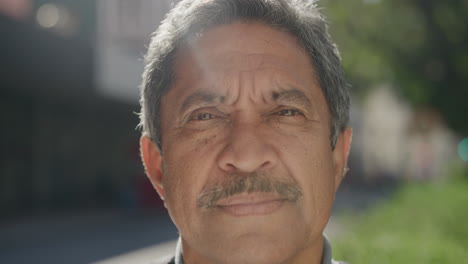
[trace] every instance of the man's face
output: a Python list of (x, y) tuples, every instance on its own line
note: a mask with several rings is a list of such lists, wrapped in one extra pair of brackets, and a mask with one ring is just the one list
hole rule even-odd
[(162, 98), (161, 115), (162, 154), (158, 153), (154, 144), (146, 138), (142, 137), (142, 152), (148, 174), (165, 202), (167, 208), (182, 237), (185, 258), (205, 263), (215, 262), (228, 263), (271, 263), (321, 258), (322, 232), (328, 220), (335, 192), (341, 180), (349, 149), (350, 131), (341, 134), (334, 151), (330, 145), (330, 114), (313, 67), (308, 56), (291, 35), (259, 23), (235, 23), (211, 29), (178, 51), (175, 68), (175, 81), (169, 92)]

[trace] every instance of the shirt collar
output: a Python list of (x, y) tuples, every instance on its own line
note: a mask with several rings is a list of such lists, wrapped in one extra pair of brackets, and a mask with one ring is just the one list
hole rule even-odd
[[(328, 240), (324, 234), (323, 239), (323, 247), (322, 260), (321, 264), (332, 264), (337, 263), (332, 260), (332, 254), (331, 246)], [(177, 264), (184, 264), (181, 238), (179, 238), (176, 249), (175, 259), (174, 263)]]

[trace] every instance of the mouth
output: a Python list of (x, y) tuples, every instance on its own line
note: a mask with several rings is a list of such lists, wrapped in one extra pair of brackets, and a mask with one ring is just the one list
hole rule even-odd
[(242, 216), (265, 215), (270, 214), (274, 212), (280, 208), (287, 200), (273, 193), (263, 193), (244, 193), (237, 195), (232, 196), (222, 199), (216, 204), (216, 208), (220, 209), (221, 211), (230, 215), (239, 217)]

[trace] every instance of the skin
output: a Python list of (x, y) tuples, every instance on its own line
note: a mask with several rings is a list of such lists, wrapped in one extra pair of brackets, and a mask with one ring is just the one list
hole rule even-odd
[[(141, 142), (142, 156), (148, 176), (165, 203), (171, 217), (180, 232), (185, 262), (189, 264), (206, 263), (320, 263), (323, 249), (322, 233), (329, 218), (335, 193), (343, 177), (351, 141), (351, 129), (347, 129), (340, 134), (334, 151), (330, 145), (330, 113), (309, 57), (291, 35), (260, 23), (236, 23), (212, 28), (178, 52), (175, 69), (176, 73), (174, 85), (162, 100), (162, 154), (148, 137), (142, 135)], [(200, 208), (197, 204), (197, 199), (202, 192), (214, 185), (229, 181), (233, 177), (252, 177), (253, 173), (259, 173), (281, 181), (293, 183), (302, 191), (302, 198), (295, 202), (282, 201), (279, 197), (269, 193), (252, 193), (254, 199), (267, 200), (268, 206), (241, 206), (240, 210), (226, 211), (226, 207)], [(280, 199), (273, 202), (271, 196)]]

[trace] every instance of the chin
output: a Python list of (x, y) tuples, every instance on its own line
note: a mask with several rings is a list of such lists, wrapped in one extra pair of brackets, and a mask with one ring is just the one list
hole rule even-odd
[(219, 263), (228, 264), (277, 264), (282, 263), (286, 260), (288, 255), (290, 255), (286, 253), (291, 253), (292, 249), (282, 248), (278, 246), (278, 241), (275, 243), (271, 241), (265, 241), (258, 239), (250, 238), (252, 239), (246, 240), (242, 239), (242, 242), (237, 245), (233, 245), (232, 249), (226, 250), (226, 254), (221, 254)]
[(189, 244), (200, 254), (211, 260), (210, 263), (235, 264), (279, 264), (286, 263), (310, 246), (314, 240), (315, 235), (322, 236), (313, 227), (318, 223), (302, 221), (304, 219), (295, 207), (286, 206), (280, 210), (265, 216), (232, 217), (223, 213), (216, 213), (207, 215), (200, 223), (202, 223), (201, 232), (195, 236), (187, 237)]
[(304, 249), (306, 237), (303, 237), (289, 233), (283, 232), (288, 230), (288, 228), (284, 228), (282, 231), (266, 235), (262, 234), (246, 234), (235, 237), (226, 241), (218, 241), (219, 245), (215, 254), (214, 259), (216, 259), (215, 263), (232, 264), (279, 264), (284, 263)]

